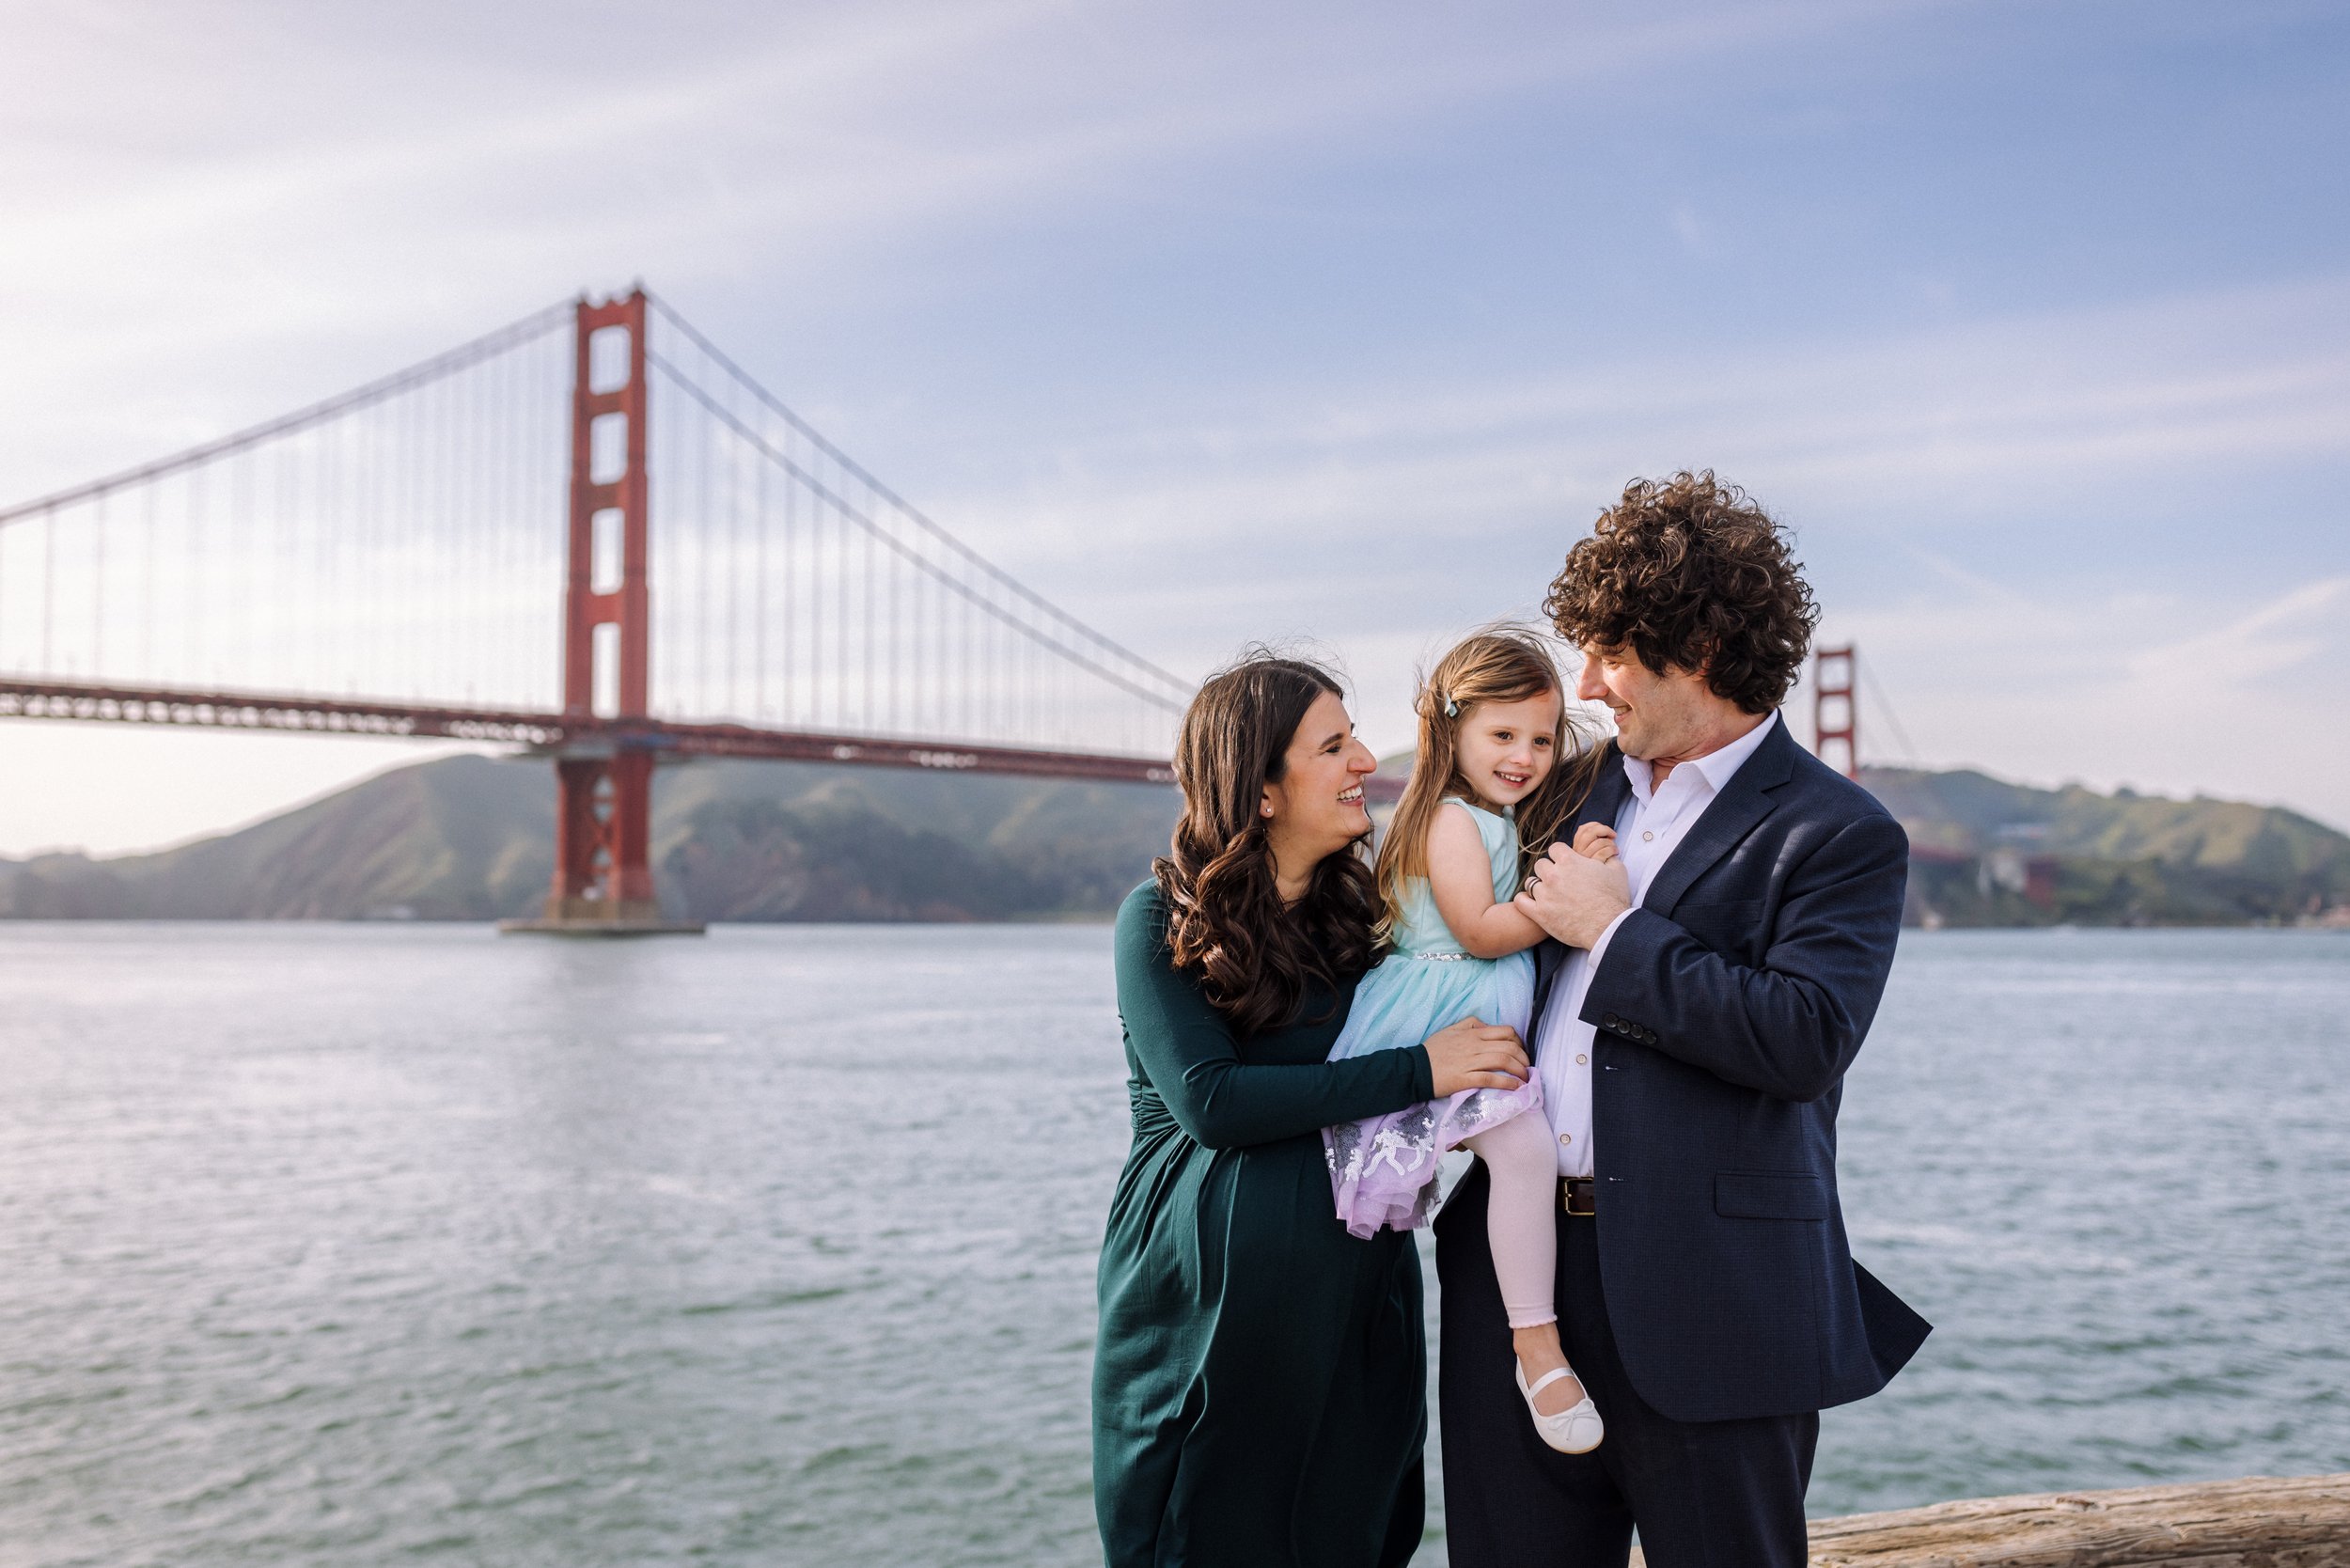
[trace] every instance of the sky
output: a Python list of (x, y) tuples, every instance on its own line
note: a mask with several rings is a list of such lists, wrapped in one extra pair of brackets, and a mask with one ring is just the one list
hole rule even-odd
[[(1632, 477), (1712, 466), (1793, 528), (1834, 639), (1860, 646), (1867, 760), (2276, 803), (2350, 823), (2350, 6), (2278, 3), (1395, 4), (908, 3), (615, 6), (0, 3), (0, 503), (39, 494), (248, 424), (424, 357), (556, 300), (642, 280), (897, 490), (1046, 596), (1170, 669), (1198, 676), (1257, 639), (1303, 643), (1343, 663), (1367, 739), (1406, 745), (1413, 672), (1469, 626), (1534, 609), (1565, 550)], [(413, 743), (129, 731), (0, 722), (0, 855), (72, 845), (110, 854), (203, 835), (431, 752)]]

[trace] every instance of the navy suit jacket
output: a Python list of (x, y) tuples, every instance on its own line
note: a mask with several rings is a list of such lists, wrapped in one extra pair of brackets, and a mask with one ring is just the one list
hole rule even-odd
[[(1867, 1034), (1895, 954), (1907, 870), (1907, 838), (1876, 799), (1798, 746), (1782, 720), (1704, 810), (1610, 939), (1580, 1015), (1597, 1028), (1592, 1074), (1596, 1223), (1605, 1302), (1625, 1370), (1644, 1401), (1676, 1420), (1715, 1420), (1813, 1411), (1874, 1393), (1917, 1351), (1930, 1326), (1851, 1259), (1837, 1190), (1836, 1120), (1843, 1077)], [(1614, 823), (1630, 788), (1614, 744), (1575, 822)], [(1568, 954), (1558, 942), (1537, 949), (1537, 1020)]]

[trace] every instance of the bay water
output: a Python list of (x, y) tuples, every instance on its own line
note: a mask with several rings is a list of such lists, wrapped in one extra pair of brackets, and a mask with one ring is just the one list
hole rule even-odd
[[(1095, 1245), (1128, 1132), (1105, 927), (721, 927), (705, 939), (605, 944), (507, 938), (469, 926), (8, 924), (0, 946), (0, 1568), (157, 1565), (1082, 1564), (1095, 1561), (1086, 1414)], [(2350, 1467), (2350, 933), (1912, 933), (1844, 1100), (1841, 1185), (1858, 1255), (1938, 1325), (1918, 1360), (1883, 1396), (1826, 1415), (1811, 1509), (1821, 1515), (2005, 1493)], [(1418, 1564), (1444, 1562), (1439, 1497)]]

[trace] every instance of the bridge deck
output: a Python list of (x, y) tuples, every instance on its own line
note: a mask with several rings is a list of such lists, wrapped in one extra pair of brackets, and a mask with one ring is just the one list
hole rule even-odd
[(555, 712), (443, 706), (287, 693), (104, 685), (15, 676), (0, 678), (0, 718), (8, 716), (251, 730), (513, 743), (580, 757), (634, 748), (675, 757), (730, 757), (1164, 785), (1175, 782), (1167, 760), (1115, 754), (1057, 751), (724, 724), (609, 719)]

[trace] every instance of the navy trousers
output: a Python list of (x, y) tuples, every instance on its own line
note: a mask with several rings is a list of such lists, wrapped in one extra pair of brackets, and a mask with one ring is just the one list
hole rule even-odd
[(1480, 1163), (1448, 1203), (1435, 1231), (1442, 1294), (1439, 1388), (1448, 1554), (1454, 1568), (1625, 1568), (1636, 1521), (1649, 1568), (1804, 1568), (1807, 1556), (1804, 1504), (1819, 1431), (1817, 1413), (1709, 1422), (1678, 1422), (1650, 1408), (1634, 1390), (1622, 1364), (1604, 1304), (1593, 1219), (1560, 1214), (1557, 1304), (1563, 1347), (1607, 1425), (1605, 1442), (1589, 1455), (1559, 1454), (1540, 1442), (1512, 1377), (1514, 1356), (1485, 1235), (1486, 1180)]

